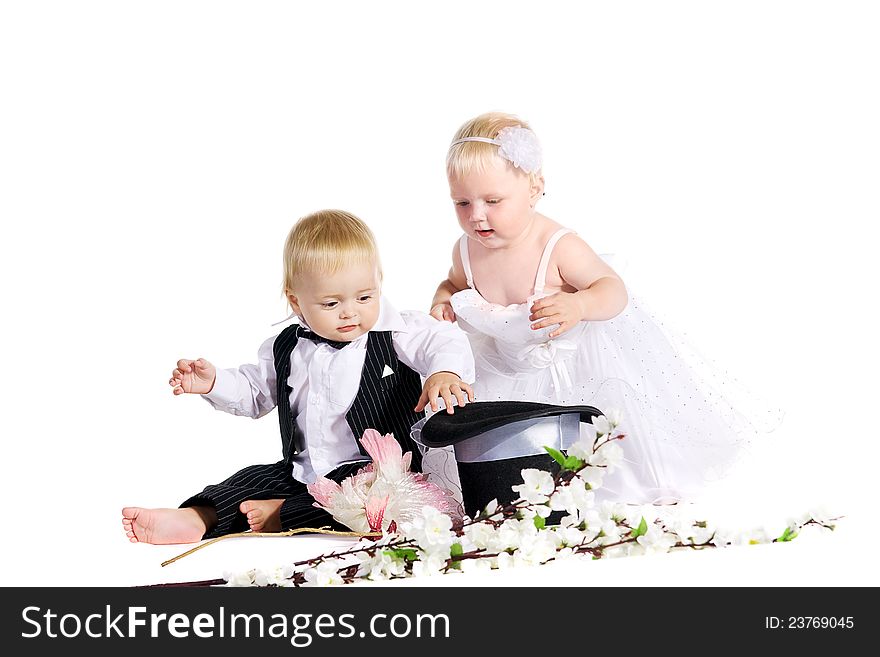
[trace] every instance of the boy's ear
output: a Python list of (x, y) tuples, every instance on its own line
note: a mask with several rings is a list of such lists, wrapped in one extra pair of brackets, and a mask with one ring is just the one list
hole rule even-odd
[(297, 298), (292, 292), (288, 290), (287, 293), (287, 298), (289, 302), (292, 309), (297, 315), (302, 316), (301, 310)]
[(535, 178), (534, 182), (530, 187), (530, 204), (533, 209), (543, 195), (544, 191), (544, 176), (540, 176)]

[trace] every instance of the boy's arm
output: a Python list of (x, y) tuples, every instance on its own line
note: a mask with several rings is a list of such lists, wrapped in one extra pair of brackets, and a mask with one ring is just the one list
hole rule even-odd
[(456, 326), (446, 322), (439, 322), (423, 313), (415, 311), (401, 311), (401, 316), (407, 325), (407, 331), (393, 332), (393, 344), (398, 358), (425, 378), (442, 371), (455, 373), (465, 382), (473, 382), (475, 377), (474, 360), (468, 339), (465, 333)]
[(245, 364), (236, 369), (217, 370), (216, 377), (212, 391), (201, 396), (216, 409), (236, 415), (254, 418), (258, 418), (270, 412), (276, 405), (276, 378), (273, 349), (275, 336), (264, 342), (258, 350), (258, 364)]
[[(400, 360), (422, 376), (433, 381), (426, 381), (426, 387), (441, 387), (440, 396), (447, 400), (447, 409), (451, 412), (451, 395), (457, 396), (460, 403), (466, 401), (465, 394), (472, 400), (473, 396), (469, 384), (475, 380), (474, 360), (468, 339), (463, 331), (451, 323), (439, 321), (422, 313), (413, 311), (400, 313), (407, 325), (407, 330), (393, 333), (393, 342), (396, 354)], [(426, 401), (436, 410), (436, 394), (428, 399), (424, 391), (416, 411), (421, 411)], [(458, 387), (450, 391), (451, 386)]]

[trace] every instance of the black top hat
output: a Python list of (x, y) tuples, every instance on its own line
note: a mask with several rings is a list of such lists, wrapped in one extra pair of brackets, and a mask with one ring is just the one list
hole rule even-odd
[(522, 482), (521, 470), (527, 468), (543, 469), (555, 475), (560, 466), (543, 448), (544, 443), (562, 450), (566, 446), (559, 443), (564, 434), (576, 440), (581, 422), (592, 423), (593, 418), (603, 413), (592, 406), (564, 406), (522, 401), (473, 402), (463, 407), (456, 407), (454, 413), (438, 412), (414, 427), (413, 436), (416, 441), (430, 448), (454, 445), (465, 510), (473, 518), (492, 500), (497, 499), (500, 505), (517, 499), (511, 487)]

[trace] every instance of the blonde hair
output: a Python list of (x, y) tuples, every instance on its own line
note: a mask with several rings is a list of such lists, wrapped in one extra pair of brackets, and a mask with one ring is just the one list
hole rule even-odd
[[(483, 172), (493, 164), (498, 157), (498, 146), (486, 142), (470, 141), (453, 145), (449, 149), (446, 161), (447, 177), (456, 178), (475, 172)], [(488, 112), (480, 115), (465, 122), (454, 135), (452, 142), (468, 137), (479, 137), (494, 139), (503, 128), (514, 127), (531, 128), (527, 122), (511, 114), (499, 112)], [(535, 184), (542, 172), (538, 171), (528, 174), (530, 184)]]
[(381, 266), (377, 247), (373, 233), (362, 220), (347, 211), (329, 209), (314, 212), (298, 220), (288, 234), (283, 253), (283, 290), (286, 297), (294, 290), (297, 280), (303, 273), (334, 274), (352, 262), (375, 264), (381, 281)]

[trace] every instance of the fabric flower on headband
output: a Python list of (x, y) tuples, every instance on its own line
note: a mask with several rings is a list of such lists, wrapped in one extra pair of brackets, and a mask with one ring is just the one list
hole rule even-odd
[(534, 173), (540, 170), (542, 163), (542, 151), (536, 135), (529, 129), (521, 127), (505, 127), (499, 131), (495, 139), (484, 137), (464, 137), (453, 142), (451, 146), (466, 142), (480, 142), (492, 144), (499, 147), (498, 154), (526, 173)]
[(526, 173), (534, 173), (541, 169), (542, 161), (542, 152), (537, 137), (534, 132), (526, 128), (518, 127), (507, 127), (500, 130), (495, 140), (499, 146), (499, 155), (508, 160), (521, 169)]

